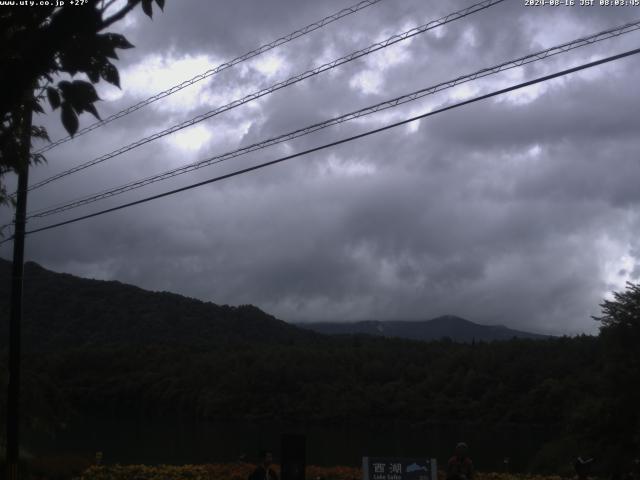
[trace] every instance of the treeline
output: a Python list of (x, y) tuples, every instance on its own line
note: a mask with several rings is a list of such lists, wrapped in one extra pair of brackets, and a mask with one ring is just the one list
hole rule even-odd
[(602, 362), (602, 353), (597, 338), (585, 337), (541, 341), (519, 340), (488, 344), (463, 345), (445, 341), (428, 343), (357, 337), (329, 339), (325, 341), (264, 345), (246, 343), (213, 349), (154, 347), (92, 348), (29, 356), (26, 362), (29, 368), (56, 384), (63, 397), (79, 411), (112, 415), (174, 415), (209, 419), (254, 418), (331, 421), (367, 421), (372, 418), (413, 421), (452, 421), (555, 425), (567, 420), (586, 397), (592, 398), (598, 387), (598, 376), (593, 374)]
[(613, 465), (619, 457), (636, 455), (638, 418), (632, 392), (639, 384), (627, 384), (626, 391), (615, 385), (638, 377), (629, 362), (615, 375), (617, 358), (611, 352), (616, 342), (604, 336), (548, 339), (543, 340), (515, 340), (489, 343), (457, 344), (446, 340), (428, 343), (366, 337), (338, 337), (309, 341), (289, 341), (271, 344), (240, 342), (217, 348), (176, 347), (162, 346), (87, 348), (27, 355), (24, 359), (23, 418), (52, 431), (76, 415), (139, 419), (170, 416), (188, 419), (241, 419), (358, 424), (405, 421), (415, 423), (460, 422), (477, 424), (546, 426), (561, 434), (550, 441), (547, 464), (566, 463), (568, 456), (593, 452)]
[[(351, 424), (377, 422), (508, 424), (547, 426), (560, 433), (545, 450), (551, 465), (555, 460), (565, 463), (569, 455), (594, 455), (611, 466), (640, 454), (640, 288), (635, 284), (603, 305), (600, 336), (460, 344), (445, 340), (430, 343), (362, 336), (322, 336), (287, 325), (254, 307), (219, 306), (166, 293), (153, 293), (115, 282), (98, 282), (52, 273), (34, 264), (26, 264), (22, 417), (32, 427), (54, 431), (75, 415), (127, 418), (171, 416), (200, 419), (254, 419)], [(0, 347), (0, 385), (6, 388), (6, 348)], [(7, 302), (0, 301), (0, 337), (5, 342)], [(0, 262), (0, 277), (8, 278), (8, 262)], [(0, 395), (0, 416), (4, 422), (6, 395)], [(0, 289), (0, 300), (6, 300), (7, 290)]]

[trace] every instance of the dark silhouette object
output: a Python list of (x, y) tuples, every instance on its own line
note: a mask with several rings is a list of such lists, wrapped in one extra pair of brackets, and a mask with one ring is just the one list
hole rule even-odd
[(468, 455), (468, 448), (467, 443), (461, 442), (457, 444), (455, 451), (455, 455), (449, 459), (447, 466), (447, 480), (473, 480), (474, 473), (473, 470), (473, 464), (471, 459)]
[[(119, 73), (112, 61), (118, 58), (116, 50), (134, 47), (122, 35), (104, 31), (140, 5), (147, 16), (152, 17), (152, 0), (129, 0), (119, 5), (99, 0), (88, 0), (80, 9), (68, 2), (59, 6), (53, 1), (41, 4), (36, 8), (0, 8), (0, 86), (0, 194), (0, 204), (13, 202), (2, 182), (3, 175), (11, 171), (17, 172), (24, 168), (25, 158), (17, 154), (21, 147), (22, 141), (19, 135), (22, 109), (32, 112), (43, 113), (43, 102), (47, 101), (53, 110), (60, 110), (62, 124), (70, 135), (75, 134), (79, 125), (78, 116), (85, 111), (99, 118), (95, 104), (99, 98), (93, 85), (102, 80), (119, 87)], [(29, 129), (32, 138), (48, 139), (46, 128), (32, 125)], [(80, 73), (86, 74), (89, 80), (58, 80), (58, 74), (66, 74), (72, 77)], [(29, 163), (36, 164), (45, 160), (41, 153), (29, 154)], [(156, 4), (163, 9), (165, 0), (155, 0)]]
[(306, 456), (306, 436), (299, 434), (283, 434), (281, 441), (281, 474), (282, 480), (305, 480)]
[(601, 451), (600, 455), (605, 458), (634, 458), (640, 450), (640, 412), (637, 407), (640, 403), (640, 391), (637, 380), (640, 369), (640, 290), (640, 283), (627, 282), (625, 291), (613, 293), (613, 300), (606, 300), (601, 304), (602, 316), (593, 318), (601, 323), (599, 337), (602, 347), (602, 390), (608, 393), (604, 397), (599, 411), (592, 414), (594, 421), (590, 422), (591, 438)]
[(268, 451), (262, 451), (261, 454), (261, 462), (256, 468), (252, 474), (248, 478), (248, 480), (278, 480), (278, 477), (275, 471), (272, 469), (270, 467), (273, 462), (273, 457), (272, 452)]
[(593, 458), (589, 458), (583, 459), (582, 457), (578, 457), (574, 463), (574, 469), (579, 480), (585, 480), (589, 478), (589, 476), (593, 462)]
[(631, 463), (626, 466), (630, 468), (623, 468), (622, 461), (620, 464), (611, 476), (611, 480), (640, 480), (640, 459), (635, 458)]
[(640, 480), (640, 458), (635, 458), (632, 463), (631, 470), (628, 474), (626, 478), (628, 479), (626, 480)]

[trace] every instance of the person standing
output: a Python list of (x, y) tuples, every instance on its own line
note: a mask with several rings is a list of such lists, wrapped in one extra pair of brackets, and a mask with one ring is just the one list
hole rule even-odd
[(578, 457), (574, 463), (574, 468), (576, 475), (577, 480), (588, 480), (593, 462), (593, 458), (589, 458), (583, 459), (582, 457)]
[(278, 480), (278, 476), (274, 470), (270, 467), (273, 462), (273, 457), (272, 452), (268, 451), (262, 451), (261, 454), (261, 462), (256, 468), (252, 474), (248, 478), (248, 480)]
[(465, 443), (461, 442), (457, 444), (455, 451), (455, 455), (449, 459), (447, 466), (447, 480), (473, 480), (474, 473), (472, 461), (468, 455), (468, 447)]

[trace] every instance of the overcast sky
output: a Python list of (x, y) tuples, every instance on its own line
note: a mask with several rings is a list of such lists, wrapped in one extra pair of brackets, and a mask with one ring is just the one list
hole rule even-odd
[[(507, 95), (461, 108), (363, 139), (178, 195), (27, 237), (26, 257), (50, 269), (91, 278), (116, 280), (154, 290), (166, 290), (221, 304), (253, 304), (286, 321), (386, 319), (426, 319), (449, 313), (478, 322), (547, 333), (595, 333), (598, 325), (591, 319), (606, 294), (640, 278), (640, 137), (638, 133), (640, 58), (632, 57)], [(507, 0), (501, 4), (292, 86), (30, 193), (30, 211), (218, 154), (510, 59), (640, 18), (640, 7), (527, 7), (522, 0)], [(120, 54), (121, 90), (101, 83), (99, 110), (103, 117), (354, 3), (347, 0), (167, 0), (164, 13), (156, 11), (152, 22), (139, 11), (116, 26), (137, 47)], [(313, 67), (473, 3), (469, 0), (384, 0), (378, 4), (209, 79), (47, 153), (48, 164), (31, 169), (32, 183)], [(381, 126), (459, 100), (639, 46), (640, 33), (632, 33), (462, 86), (374, 115), (57, 216), (31, 222), (33, 228), (201, 180)], [(46, 125), (53, 139), (63, 136), (58, 111), (34, 122)], [(0, 257), (11, 258), (10, 244), (0, 246)], [(11, 218), (6, 207), (0, 213), (2, 224)], [(86, 113), (80, 126), (93, 122)]]

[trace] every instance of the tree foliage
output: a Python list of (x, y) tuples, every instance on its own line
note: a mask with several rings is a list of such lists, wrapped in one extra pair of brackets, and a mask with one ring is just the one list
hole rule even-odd
[(612, 300), (605, 300), (601, 305), (603, 315), (593, 318), (601, 323), (600, 338), (603, 345), (603, 353), (601, 394), (602, 402), (599, 409), (594, 411), (591, 427), (592, 436), (600, 439), (601, 443), (612, 442), (619, 445), (621, 454), (640, 451), (640, 413), (638, 409), (640, 402), (640, 285), (628, 282), (626, 290), (621, 292), (614, 292)]
[(594, 318), (601, 323), (601, 330), (608, 331), (615, 329), (619, 329), (628, 333), (640, 330), (640, 284), (635, 284), (627, 281), (627, 289), (622, 292), (613, 292), (613, 300), (606, 300), (600, 305), (602, 309), (602, 315)]
[[(112, 61), (118, 59), (117, 50), (134, 47), (123, 35), (105, 32), (107, 28), (123, 18), (140, 4), (145, 14), (151, 17), (153, 0), (129, 0), (119, 8), (113, 0), (89, 0), (82, 5), (75, 5), (68, 2), (63, 6), (55, 6), (55, 1), (32, 8), (0, 8), (0, 106), (0, 204), (10, 202), (5, 185), (1, 182), (5, 173), (18, 170), (21, 166), (19, 129), (25, 110), (40, 113), (44, 112), (43, 106), (46, 100), (53, 110), (60, 110), (60, 116), (63, 126), (70, 135), (75, 134), (79, 126), (78, 116), (85, 112), (100, 118), (95, 104), (99, 98), (93, 85), (102, 80), (120, 87), (118, 70)], [(31, 138), (49, 139), (45, 128), (34, 126), (31, 130)], [(43, 155), (31, 155), (30, 162), (35, 163), (45, 161)], [(89, 81), (72, 78), (77, 75), (86, 75)], [(160, 9), (164, 7), (164, 0), (155, 0)]]
[[(325, 336), (295, 328), (251, 306), (221, 306), (164, 292), (154, 293), (117, 282), (96, 281), (50, 272), (30, 262), (25, 265), (24, 353), (26, 377), (35, 379), (25, 390), (30, 419), (62, 418), (66, 407), (82, 415), (116, 417), (134, 422), (141, 418), (188, 417), (197, 420), (281, 420), (301, 422), (365, 424), (371, 422), (447, 423), (469, 425), (515, 425), (548, 428), (556, 433), (539, 455), (538, 465), (554, 466), (566, 463), (569, 456), (596, 455), (599, 465), (618, 465), (638, 452), (640, 363), (637, 320), (632, 322), (639, 289), (634, 286), (603, 303), (604, 324), (599, 336), (562, 337), (540, 340), (518, 339), (489, 343), (459, 344), (449, 340), (426, 342), (363, 336)], [(0, 342), (7, 339), (8, 289), (0, 289)], [(8, 283), (10, 262), (0, 261), (0, 282)]]

